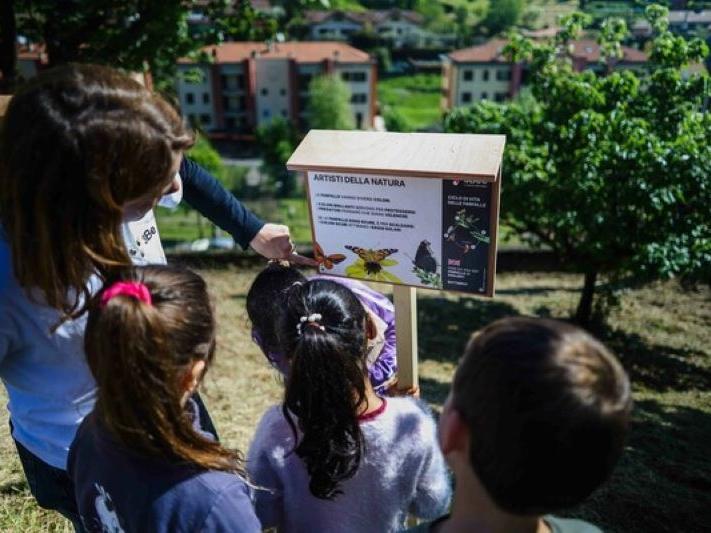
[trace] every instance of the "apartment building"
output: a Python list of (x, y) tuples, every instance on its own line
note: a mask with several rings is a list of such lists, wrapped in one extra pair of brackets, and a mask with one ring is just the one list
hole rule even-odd
[[(516, 95), (525, 82), (525, 65), (518, 63), (511, 63), (502, 51), (508, 42), (503, 39), (492, 39), (484, 44), (452, 52), (445, 57), (443, 63), (442, 90), (442, 108), (446, 110), (462, 106), (467, 106), (482, 100), (504, 101)], [(569, 52), (574, 68), (580, 71), (589, 69), (601, 72), (609, 68), (641, 68), (647, 60), (646, 54), (633, 48), (623, 47), (623, 58), (607, 65), (600, 62), (601, 54), (599, 44), (593, 40), (572, 41)]]
[(289, 120), (303, 130), (308, 129), (307, 105), (309, 84), (314, 76), (328, 74), (339, 75), (351, 91), (351, 105), (356, 126), (361, 129), (371, 129), (375, 114), (377, 73), (375, 62), (368, 54), (342, 42), (291, 42), (267, 44), (259, 42), (229, 42), (205, 49), (214, 59), (211, 64), (196, 64), (186, 60), (180, 60), (177, 91), (183, 113), (192, 121), (200, 124), (206, 131), (249, 134), (257, 127), (279, 116)]

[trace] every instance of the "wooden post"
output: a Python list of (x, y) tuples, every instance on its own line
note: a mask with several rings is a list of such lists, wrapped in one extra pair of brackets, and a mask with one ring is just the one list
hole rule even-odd
[(394, 285), (393, 289), (396, 324), (398, 371), (398, 388), (406, 388), (419, 386), (418, 371), (418, 346), (417, 323), (417, 307), (416, 288), (399, 285)]

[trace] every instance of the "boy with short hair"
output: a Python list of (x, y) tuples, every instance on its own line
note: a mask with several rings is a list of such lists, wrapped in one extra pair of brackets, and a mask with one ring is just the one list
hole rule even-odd
[(631, 398), (629, 381), (620, 363), (603, 345), (580, 328), (558, 321), (530, 318), (507, 318), (494, 322), (473, 336), (457, 369), (452, 389), (440, 420), (440, 443), (456, 479), (456, 489), (451, 514), (431, 524), (423, 524), (412, 531), (516, 533), (591, 533), (601, 531), (587, 522), (558, 518), (549, 514), (580, 504), (609, 477), (622, 452), (629, 421)]

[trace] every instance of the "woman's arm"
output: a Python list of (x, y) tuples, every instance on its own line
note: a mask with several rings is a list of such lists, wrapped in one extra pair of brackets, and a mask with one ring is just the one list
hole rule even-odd
[(229, 233), (243, 249), (249, 248), (250, 243), (266, 224), (250, 211), (228, 191), (211, 174), (187, 157), (183, 157), (179, 172), (183, 182), (183, 197), (190, 205), (207, 218)]
[(261, 255), (269, 259), (284, 259), (296, 264), (315, 266), (315, 261), (297, 254), (287, 226), (263, 222), (221, 185), (209, 172), (187, 157), (183, 157), (179, 172), (183, 182), (183, 198), (194, 208), (204, 216), (232, 235), (236, 242), (244, 249), (250, 247)]

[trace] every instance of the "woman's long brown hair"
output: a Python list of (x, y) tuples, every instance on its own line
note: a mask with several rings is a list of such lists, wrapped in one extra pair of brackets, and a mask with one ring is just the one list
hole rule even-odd
[(204, 359), (208, 367), (213, 358), (215, 347), (215, 321), (205, 282), (200, 276), (188, 270), (165, 267), (134, 267), (118, 279), (143, 283), (151, 293), (152, 303), (148, 304), (129, 296), (114, 296), (103, 307), (100, 302), (101, 293), (91, 302), (85, 337), (85, 349), (89, 365), (99, 388), (95, 411), (99, 420), (120, 442), (133, 451), (170, 460), (184, 461), (206, 469), (235, 472), (245, 476), (241, 453), (223, 448), (220, 444), (201, 435), (194, 427), (182, 404), (183, 391), (181, 384), (193, 362)]
[(0, 224), (11, 249), (14, 274), (20, 285), (28, 289), (39, 289), (46, 303), (71, 318), (83, 312), (90, 296), (87, 286), (88, 278), (94, 273), (105, 279), (131, 264), (121, 233), (122, 207), (126, 202), (152, 194), (157, 198), (169, 183), (176, 157), (192, 145), (193, 137), (186, 130), (177, 112), (161, 98), (117, 70), (93, 65), (67, 65), (44, 72), (23, 88), (12, 98), (0, 129)]

